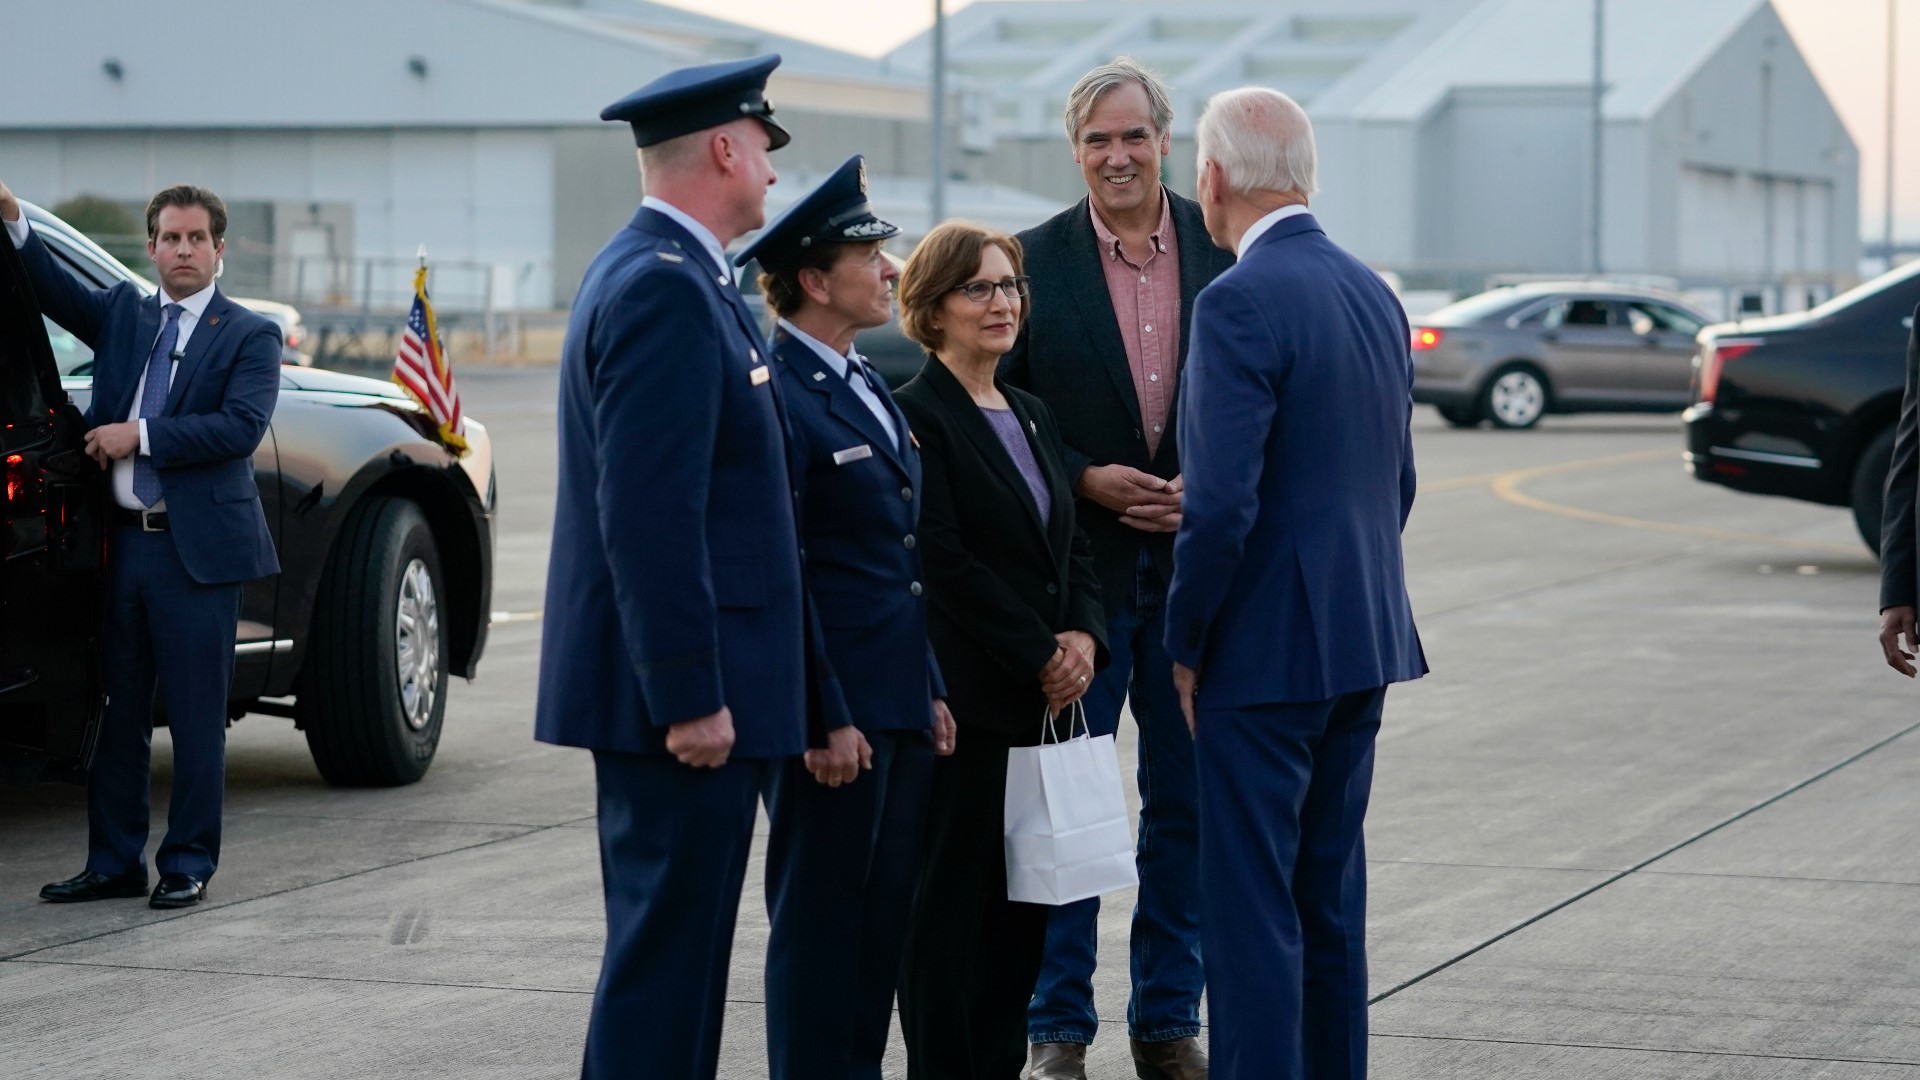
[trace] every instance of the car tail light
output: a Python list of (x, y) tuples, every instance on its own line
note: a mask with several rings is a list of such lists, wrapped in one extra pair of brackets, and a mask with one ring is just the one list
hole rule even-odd
[(1721, 375), (1726, 365), (1743, 356), (1762, 343), (1762, 338), (1728, 338), (1704, 342), (1701, 349), (1696, 401), (1711, 404), (1715, 399)]
[(304, 339), (303, 333), (298, 328), (288, 331), (286, 345), (290, 348), (298, 349)]
[(1414, 351), (1421, 351), (1434, 348), (1442, 341), (1444, 334), (1441, 329), (1421, 327), (1413, 330), (1411, 346)]
[(8, 503), (14, 502), (26, 485), (23, 465), (24, 459), (21, 454), (13, 454), (5, 457), (5, 479), (6, 499)]

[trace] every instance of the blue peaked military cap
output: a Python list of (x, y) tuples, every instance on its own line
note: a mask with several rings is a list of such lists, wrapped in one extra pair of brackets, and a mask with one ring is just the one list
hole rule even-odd
[(869, 201), (863, 155), (854, 155), (835, 171), (828, 179), (786, 209), (734, 258), (737, 266), (758, 258), (762, 267), (774, 271), (796, 260), (802, 252), (820, 243), (843, 243), (884, 240), (900, 233), (898, 227), (875, 216)]
[(788, 144), (791, 134), (775, 120), (773, 107), (763, 96), (769, 74), (782, 62), (779, 54), (768, 54), (750, 59), (689, 67), (669, 72), (601, 111), (601, 120), (627, 122), (632, 128), (637, 146), (646, 147), (746, 117), (756, 118), (769, 130), (772, 150)]

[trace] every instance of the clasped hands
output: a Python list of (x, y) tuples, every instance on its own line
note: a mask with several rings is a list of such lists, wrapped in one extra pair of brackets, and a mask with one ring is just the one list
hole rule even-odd
[[(683, 765), (701, 768), (719, 768), (727, 763), (735, 738), (730, 710), (724, 707), (714, 714), (669, 726), (666, 747)], [(862, 770), (872, 769), (872, 746), (856, 726), (848, 725), (829, 733), (827, 748), (806, 750), (802, 763), (817, 781), (833, 788), (854, 781)], [(956, 723), (944, 700), (932, 700), (932, 735), (936, 756), (952, 755), (957, 737)]]
[(114, 460), (128, 458), (138, 452), (140, 444), (138, 421), (127, 421), (98, 426), (88, 431), (85, 436), (84, 452), (99, 464), (102, 469), (110, 468)]
[(1184, 482), (1182, 476), (1166, 480), (1124, 465), (1088, 466), (1079, 477), (1078, 494), (1118, 513), (1121, 522), (1140, 531), (1154, 533), (1171, 533), (1177, 531), (1181, 523)]
[(1088, 690), (1094, 673), (1095, 646), (1090, 635), (1082, 631), (1073, 630), (1054, 635), (1058, 644), (1054, 655), (1039, 673), (1042, 689), (1047, 699), (1050, 714), (1057, 716)]

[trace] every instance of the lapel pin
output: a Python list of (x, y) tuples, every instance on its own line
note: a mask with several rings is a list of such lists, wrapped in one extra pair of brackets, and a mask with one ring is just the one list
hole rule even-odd
[(827, 375), (823, 372), (815, 372), (813, 376), (815, 381), (824, 381)]
[(1037, 437), (1037, 425), (1033, 420), (1029, 420), (1030, 433)]
[(211, 327), (219, 324), (220, 319), (218, 315), (208, 318), (208, 325)]

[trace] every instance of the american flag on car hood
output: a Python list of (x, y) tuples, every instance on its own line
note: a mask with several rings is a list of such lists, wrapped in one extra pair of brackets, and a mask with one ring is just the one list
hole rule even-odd
[(398, 349), (391, 378), (414, 398), (434, 419), (443, 442), (461, 454), (469, 448), (463, 436), (461, 406), (451, 369), (438, 333), (433, 309), (426, 289), (427, 269), (423, 261), (414, 278), (414, 298)]

